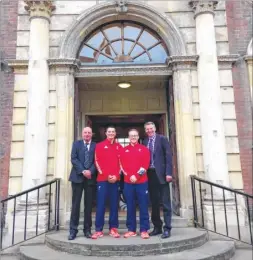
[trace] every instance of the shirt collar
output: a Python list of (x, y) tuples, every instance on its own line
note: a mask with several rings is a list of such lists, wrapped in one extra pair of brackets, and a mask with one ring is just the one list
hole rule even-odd
[(149, 140), (155, 140), (156, 136), (156, 134), (155, 134), (151, 137), (149, 137)]
[(90, 145), (91, 143), (91, 139), (88, 143), (84, 140), (83, 139), (84, 144)]

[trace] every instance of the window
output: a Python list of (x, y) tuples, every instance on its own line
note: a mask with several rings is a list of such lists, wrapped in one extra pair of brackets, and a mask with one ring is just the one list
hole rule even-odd
[(82, 46), (79, 54), (79, 58), (82, 63), (107, 65), (121, 63), (165, 63), (168, 56), (166, 48), (160, 37), (149, 29), (141, 25), (130, 22), (115, 22), (103, 26), (92, 33), (87, 39)]

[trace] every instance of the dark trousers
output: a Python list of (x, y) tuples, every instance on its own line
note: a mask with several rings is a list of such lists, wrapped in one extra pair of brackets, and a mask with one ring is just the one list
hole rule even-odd
[(127, 208), (127, 216), (126, 225), (128, 229), (128, 231), (136, 232), (136, 198), (139, 206), (140, 216), (140, 232), (147, 231), (148, 231), (150, 227), (149, 221), (148, 202), (149, 204), (148, 188), (148, 184), (146, 181), (145, 183), (137, 184), (133, 184), (125, 183), (124, 186), (124, 195), (126, 200)]
[(171, 220), (172, 214), (171, 205), (170, 192), (169, 185), (168, 183), (164, 184), (160, 184), (159, 180), (155, 171), (155, 169), (149, 169), (148, 171), (149, 185), (149, 191), (152, 208), (151, 220), (155, 228), (159, 229), (163, 229), (162, 228), (163, 223), (160, 217), (160, 203), (162, 204), (164, 221), (164, 231), (170, 231), (171, 229)]
[(84, 232), (89, 231), (91, 230), (92, 222), (92, 216), (91, 218), (92, 210), (92, 186), (88, 185), (87, 181), (82, 182), (84, 183), (73, 183), (72, 181), (72, 206), (70, 222), (70, 232), (72, 232), (77, 233), (78, 231), (79, 220), (80, 214), (80, 205), (82, 197), (83, 189), (84, 191), (84, 197), (85, 195), (84, 202), (84, 223), (83, 230)]
[(105, 211), (106, 207), (106, 201), (108, 197), (109, 199), (110, 208), (109, 219), (109, 229), (114, 228), (118, 228), (119, 223), (118, 219), (118, 215), (119, 193), (119, 182), (114, 183), (110, 183), (107, 181), (103, 181), (101, 182), (97, 182), (97, 195), (96, 218), (95, 225), (96, 231), (102, 231), (104, 226)]

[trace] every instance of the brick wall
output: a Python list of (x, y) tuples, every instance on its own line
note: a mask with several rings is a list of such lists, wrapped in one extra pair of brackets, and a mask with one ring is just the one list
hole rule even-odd
[[(247, 65), (243, 58), (236, 62), (233, 68), (233, 82), (235, 98), (235, 103), (238, 131), (240, 154), (244, 188), (245, 192), (252, 194), (252, 113), (250, 96), (249, 75), (248, 77)], [(252, 10), (253, 4), (248, 1), (226, 1), (226, 7), (228, 30), (230, 53), (235, 54), (239, 54), (242, 56), (246, 55), (248, 45), (252, 37)]]
[[(2, 73), (0, 93), (0, 160), (0, 197), (5, 198), (8, 194), (9, 172), (10, 149), (11, 141), (12, 110), (13, 102), (14, 76), (13, 74)], [(18, 7), (18, 0), (2, 0), (0, 3), (0, 49), (2, 52), (4, 59), (15, 59), (16, 53), (16, 48)]]

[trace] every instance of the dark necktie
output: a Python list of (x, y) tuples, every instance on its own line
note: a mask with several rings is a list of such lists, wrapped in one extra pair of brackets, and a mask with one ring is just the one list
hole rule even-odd
[(150, 165), (153, 167), (154, 165), (154, 140), (155, 139), (151, 138), (149, 140), (148, 147), (149, 151), (150, 149), (151, 161)]
[(84, 166), (86, 170), (89, 168), (89, 157), (88, 144), (86, 143), (84, 143), (85, 158), (84, 162)]

